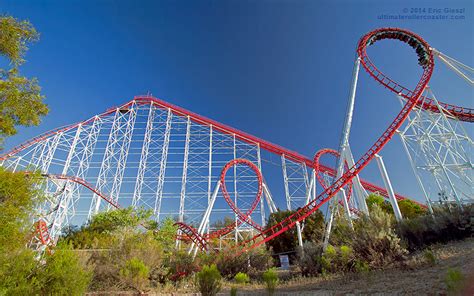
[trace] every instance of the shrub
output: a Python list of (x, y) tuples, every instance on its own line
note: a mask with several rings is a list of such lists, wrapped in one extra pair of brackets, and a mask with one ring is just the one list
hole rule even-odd
[(236, 283), (239, 284), (245, 284), (249, 282), (250, 280), (249, 276), (247, 274), (240, 272), (239, 273), (238, 272), (234, 278)]
[(458, 294), (461, 290), (463, 288), (464, 280), (465, 280), (463, 275), (458, 269), (450, 268), (449, 268), (446, 275), (445, 280), (444, 280), (449, 293), (452, 294)]
[(403, 218), (407, 218), (410, 219), (421, 216), (426, 214), (426, 209), (423, 208), (418, 204), (408, 199), (403, 199), (405, 200), (400, 200), (397, 202), (401, 213), (402, 213)]
[(198, 289), (203, 296), (211, 296), (215, 295), (220, 291), (221, 287), (221, 275), (215, 264), (209, 266), (207, 265), (203, 266), (202, 270), (196, 274), (195, 282)]
[(273, 260), (268, 251), (263, 248), (255, 248), (257, 249), (250, 250), (237, 256), (234, 255), (235, 251), (228, 251), (224, 250), (209, 260), (211, 263), (215, 263), (222, 275), (229, 280), (233, 278), (237, 273), (242, 272), (249, 274), (252, 277), (256, 277), (261, 272), (273, 266)]
[(148, 285), (148, 281), (149, 269), (141, 260), (136, 258), (132, 258), (125, 263), (125, 266), (120, 269), (120, 276), (123, 282), (139, 291), (141, 291)]
[(370, 271), (369, 265), (366, 262), (358, 260), (355, 260), (354, 269), (357, 273), (366, 273)]
[(443, 207), (435, 208), (434, 217), (430, 215), (421, 216), (411, 219), (405, 219), (397, 224), (396, 230), (398, 234), (403, 240), (409, 250), (413, 250), (420, 249), (435, 243), (445, 243), (454, 240), (458, 240), (471, 237), (474, 229), (474, 205), (464, 205), (463, 209)]
[(303, 247), (298, 249), (297, 256), (297, 263), (300, 269), (303, 276), (314, 276), (321, 272), (322, 267), (321, 266), (321, 258), (323, 250), (322, 245), (311, 242), (304, 242)]
[[(282, 253), (294, 251), (297, 247), (297, 235), (296, 228), (291, 228), (273, 239), (266, 242), (267, 249), (271, 248), (274, 253)], [(302, 233), (304, 240), (318, 241), (323, 234), (324, 230), (324, 216), (320, 210), (318, 210), (307, 217), (304, 222), (305, 226)], [(279, 223), (296, 212), (288, 210), (286, 211), (278, 211), (270, 215), (265, 229), (268, 229)], [(289, 256), (290, 263), (292, 263), (296, 256), (292, 252)]]
[(370, 268), (378, 268), (394, 262), (404, 260), (406, 251), (400, 244), (400, 240), (397, 236), (392, 228), (392, 220), (390, 215), (382, 210), (377, 205), (373, 205), (372, 211), (370, 216), (363, 216), (354, 221), (354, 228), (353, 232), (349, 227), (338, 227), (338, 233), (339, 239), (344, 241), (347, 245), (351, 247), (354, 253), (354, 258), (367, 263)]
[(275, 269), (276, 268), (271, 268), (269, 269), (263, 273), (263, 279), (266, 285), (267, 290), (269, 295), (273, 295), (274, 292), (278, 283), (278, 275)]
[(231, 287), (230, 295), (235, 296), (237, 295), (237, 290), (238, 286), (243, 285), (249, 282), (250, 280), (249, 276), (247, 274), (240, 272), (236, 274), (234, 278), (236, 285)]
[(425, 260), (425, 261), (431, 265), (436, 265), (437, 263), (437, 258), (433, 251), (429, 249), (428, 249), (423, 252), (423, 256)]
[(175, 251), (167, 256), (165, 262), (165, 266), (167, 266), (168, 270), (167, 274), (167, 278), (173, 281), (177, 281), (182, 279), (190, 275), (199, 270), (199, 259), (202, 260), (202, 258), (198, 257), (194, 261), (192, 254), (189, 254), (185, 251)]
[(85, 269), (81, 265), (77, 256), (69, 245), (59, 244), (51, 255), (46, 255), (46, 260), (45, 265), (40, 268), (37, 276), (42, 283), (41, 294), (44, 295), (83, 295), (86, 291), (91, 280), (91, 272)]
[(155, 286), (159, 283), (163, 283), (167, 275), (167, 271), (164, 266), (162, 249), (160, 243), (155, 240), (151, 232), (145, 233), (137, 233), (125, 234), (123, 239), (117, 239), (115, 244), (109, 247), (109, 250), (103, 250), (91, 251), (91, 257), (89, 261), (94, 265), (94, 269), (93, 278), (91, 286), (91, 290), (104, 290), (117, 287), (118, 282), (121, 289), (132, 288), (146, 288), (143, 286), (137, 287), (133, 285), (121, 275), (121, 269), (128, 265), (130, 260), (135, 259), (140, 260), (147, 268), (149, 272), (148, 276), (149, 280), (145, 283)]

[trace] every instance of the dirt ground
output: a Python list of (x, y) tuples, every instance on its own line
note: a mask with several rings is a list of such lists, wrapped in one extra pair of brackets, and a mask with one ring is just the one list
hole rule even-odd
[[(299, 277), (286, 281), (282, 281), (275, 292), (274, 296), (315, 295), (448, 295), (445, 280), (448, 268), (457, 268), (465, 277), (466, 286), (470, 286), (469, 291), (464, 291), (462, 295), (474, 296), (474, 237), (463, 241), (455, 242), (444, 245), (436, 245), (431, 248), (437, 259), (437, 263), (433, 265), (424, 260), (423, 252), (411, 255), (405, 266), (389, 268), (370, 272), (366, 274), (355, 274), (333, 275), (327, 277), (303, 278)], [(243, 289), (239, 289), (238, 296), (247, 295), (253, 296), (260, 295), (269, 295), (262, 284), (251, 284)], [(141, 295), (201, 295), (197, 293), (190, 293), (189, 288), (181, 292), (153, 293), (147, 293)], [(89, 293), (86, 295), (138, 295), (131, 292), (127, 293)], [(225, 286), (218, 295), (230, 295), (230, 286)]]
[[(280, 285), (274, 295), (371, 295), (447, 295), (446, 286), (444, 282), (448, 268), (458, 268), (466, 278), (466, 282), (471, 284), (471, 290), (462, 294), (474, 295), (474, 265), (474, 238), (455, 243), (435, 246), (432, 249), (439, 261), (434, 266), (426, 262), (422, 253), (416, 254), (410, 259), (406, 267), (400, 267), (383, 270), (375, 271), (365, 275), (340, 275), (327, 278), (299, 278)], [(266, 295), (265, 289), (256, 286), (239, 292), (238, 295)], [(228, 289), (218, 295), (229, 295)]]

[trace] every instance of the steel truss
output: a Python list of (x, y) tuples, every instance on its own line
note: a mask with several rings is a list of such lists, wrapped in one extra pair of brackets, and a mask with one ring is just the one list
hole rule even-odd
[[(459, 207), (464, 203), (472, 203), (474, 199), (473, 174), (474, 169), (472, 160), (473, 152), (473, 142), (464, 128), (463, 123), (452, 116), (438, 104), (441, 112), (437, 113), (427, 112), (417, 109), (410, 115), (409, 122), (399, 133), (400, 137), (418, 183), (432, 212), (432, 204), (437, 202), (446, 203), (456, 203)], [(426, 96), (435, 101), (437, 100), (429, 88)]]
[[(474, 122), (473, 110), (442, 103), (437, 104), (443, 109), (436, 108), (433, 98), (426, 98), (426, 104), (420, 104), (420, 99), (433, 71), (434, 64), (431, 49), (422, 38), (406, 30), (390, 28), (376, 30), (364, 36), (358, 44), (355, 73), (360, 63), (376, 81), (403, 97), (406, 103), (393, 122), (384, 133), (359, 160), (354, 161), (348, 142), (357, 74), (350, 93), (350, 102), (340, 148), (336, 169), (321, 165), (318, 171), (334, 178), (327, 187), (316, 193), (315, 166), (312, 160), (297, 153), (150, 96), (140, 96), (125, 104), (80, 123), (53, 130), (30, 140), (1, 156), (0, 161), (3, 166), (16, 170), (36, 169), (49, 176), (66, 174), (80, 177), (85, 182), (71, 182), (66, 178), (50, 178), (46, 185), (51, 197), (39, 211), (39, 217), (46, 217), (50, 236), (54, 241), (66, 225), (83, 223), (95, 213), (119, 206), (141, 207), (152, 210), (156, 221), (168, 216), (181, 222), (180, 232), (189, 235), (209, 236), (216, 222), (230, 216), (236, 228), (229, 236), (244, 246), (254, 247), (282, 233), (292, 227), (303, 228), (304, 219), (336, 195), (343, 204), (349, 218), (351, 206), (365, 212), (364, 199), (368, 192), (378, 192), (388, 198), (394, 196), (390, 191), (360, 179), (357, 175), (378, 153), (408, 117), (414, 107), (444, 116), (448, 113), (461, 121)], [(398, 39), (416, 48), (424, 72), (415, 89), (411, 91), (391, 80), (377, 69), (367, 56), (366, 47), (378, 40), (387, 38)], [(256, 186), (255, 175), (249, 168), (235, 166), (228, 171), (225, 185), (228, 196), (219, 191), (222, 169), (230, 160), (244, 159), (257, 167), (263, 184)], [(277, 209), (277, 205), (295, 210), (295, 214), (279, 224), (267, 229), (262, 228), (267, 214)], [(351, 182), (356, 197), (351, 201), (344, 198), (344, 191)], [(243, 216), (229, 206), (229, 199), (242, 214), (248, 212), (248, 217)], [(263, 194), (254, 208), (255, 195), (260, 189)], [(92, 192), (77, 184), (95, 184)], [(251, 238), (241, 236), (243, 232), (250, 233)], [(194, 238), (195, 243), (202, 244), (202, 240)], [(348, 168), (344, 169), (344, 162), (348, 162)], [(404, 197), (394, 194), (398, 200)]]

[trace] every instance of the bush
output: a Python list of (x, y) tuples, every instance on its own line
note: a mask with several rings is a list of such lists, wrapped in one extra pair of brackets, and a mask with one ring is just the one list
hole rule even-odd
[(342, 227), (336, 227), (338, 232), (336, 239), (343, 242), (353, 250), (354, 259), (367, 263), (370, 268), (379, 268), (391, 263), (404, 260), (406, 251), (400, 244), (400, 240), (392, 228), (392, 221), (391, 216), (382, 210), (377, 205), (373, 205), (372, 211), (370, 216), (363, 216), (354, 221), (354, 231), (344, 225), (344, 221)]
[(195, 282), (198, 289), (203, 296), (211, 296), (215, 295), (220, 291), (221, 287), (221, 282), (222, 276), (214, 263), (210, 266), (207, 265), (203, 266), (202, 270), (196, 274)]
[(454, 240), (460, 240), (472, 236), (474, 229), (474, 205), (464, 205), (463, 209), (443, 207), (435, 208), (434, 217), (430, 215), (421, 216), (411, 219), (404, 219), (397, 224), (396, 230), (398, 234), (403, 240), (407, 247), (411, 251), (423, 248), (435, 243), (445, 243)]
[(275, 269), (276, 268), (271, 268), (269, 269), (263, 273), (263, 279), (266, 285), (267, 290), (269, 295), (273, 295), (274, 292), (278, 283), (278, 275)]
[(300, 268), (301, 272), (303, 276), (314, 276), (320, 273), (322, 268), (321, 265), (321, 259), (323, 248), (321, 244), (317, 244), (312, 242), (304, 242), (303, 247), (298, 249), (297, 256), (297, 263)]
[(44, 295), (83, 295), (86, 291), (91, 280), (91, 272), (84, 269), (81, 265), (77, 256), (69, 245), (62, 244), (57, 246), (51, 255), (46, 255), (46, 260), (45, 265), (38, 270), (37, 276), (42, 283), (41, 294)]
[(230, 251), (224, 250), (212, 258), (209, 258), (207, 263), (215, 263), (217, 267), (224, 277), (230, 280), (234, 278), (237, 273), (242, 272), (246, 273), (255, 278), (259, 273), (273, 266), (273, 260), (268, 251), (263, 248), (257, 248), (248, 251), (237, 256), (234, 256), (235, 250)]
[(411, 219), (413, 218), (425, 215), (427, 213), (426, 209), (423, 208), (418, 204), (408, 199), (403, 199), (405, 200), (400, 200), (397, 202), (401, 213), (404, 219), (405, 218)]
[(133, 285), (121, 275), (121, 269), (128, 265), (132, 259), (140, 260), (145, 265), (149, 272), (148, 275), (149, 281), (143, 281), (147, 284), (155, 286), (159, 283), (163, 283), (167, 275), (167, 271), (164, 267), (163, 260), (163, 255), (161, 245), (156, 241), (151, 233), (134, 233), (128, 234), (121, 240), (117, 240), (116, 244), (109, 247), (111, 249), (93, 251), (89, 260), (94, 266), (94, 274), (91, 286), (91, 290), (104, 290), (117, 287), (117, 283), (119, 283), (119, 288), (124, 289), (131, 287), (137, 289), (143, 289), (146, 287)]
[(236, 296), (237, 294), (237, 287), (245, 284), (249, 282), (250, 280), (249, 276), (247, 274), (240, 272), (236, 274), (234, 278), (236, 285), (237, 286), (232, 286), (231, 289), (230, 293), (232, 296)]
[(459, 294), (459, 293), (463, 287), (464, 281), (465, 280), (463, 274), (457, 269), (449, 268), (446, 275), (445, 280), (444, 280), (449, 293), (452, 294)]
[(131, 260), (126, 261), (125, 266), (120, 269), (120, 276), (123, 282), (139, 291), (141, 291), (147, 286), (149, 281), (148, 278), (149, 272), (149, 268), (141, 260), (136, 258), (129, 259)]
[(249, 282), (250, 280), (249, 276), (247, 274), (240, 272), (239, 273), (238, 272), (234, 278), (234, 279), (237, 284), (245, 284)]
[(428, 249), (423, 252), (423, 256), (426, 262), (430, 264), (431, 265), (436, 265), (437, 263), (437, 258), (435, 254), (432, 250)]

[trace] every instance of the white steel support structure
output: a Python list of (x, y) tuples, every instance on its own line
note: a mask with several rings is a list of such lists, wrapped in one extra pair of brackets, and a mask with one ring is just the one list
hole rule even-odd
[(382, 156), (376, 153), (375, 157), (385, 185), (387, 191), (389, 195), (389, 199), (396, 219), (397, 221), (401, 221), (403, 218), (396, 199), (395, 194), (393, 190), (391, 182), (386, 169), (385, 166)]
[[(220, 175), (223, 167), (232, 159), (241, 158), (253, 162), (263, 174), (262, 194), (256, 208), (254, 203), (258, 189), (258, 181), (253, 170), (244, 165), (237, 165), (227, 171), (226, 184), (231, 199), (243, 214), (253, 208), (250, 219), (264, 227), (267, 215), (276, 212), (280, 208), (297, 209), (316, 197), (316, 181), (313, 169), (308, 177), (307, 164), (311, 162), (303, 156), (286, 149), (235, 130), (155, 98), (147, 97), (138, 97), (119, 107), (115, 107), (81, 122), (56, 129), (34, 138), (3, 156), (0, 161), (2, 166), (11, 170), (40, 170), (49, 181), (44, 185), (47, 196), (46, 202), (37, 209), (34, 221), (42, 220), (46, 222), (49, 234), (54, 241), (65, 226), (83, 224), (96, 213), (110, 209), (104, 198), (121, 207), (143, 208), (154, 212), (154, 219), (168, 217), (199, 229), (201, 235), (218, 230), (230, 217), (238, 227), (221, 237), (220, 243), (244, 239), (258, 231), (249, 223), (240, 221), (233, 210), (225, 201), (220, 190)], [(298, 226), (299, 244), (302, 244), (302, 224)], [(58, 175), (68, 175), (67, 181)]]
[[(346, 115), (341, 136), (339, 148), (339, 154), (340, 156), (337, 161), (336, 170), (336, 175), (335, 180), (339, 179), (343, 175), (344, 171), (344, 159), (348, 148), (349, 150), (349, 137), (352, 124), (352, 120), (355, 102), (359, 70), (360, 70), (360, 59), (361, 58), (357, 57), (354, 65), (351, 84), (350, 89), (349, 98), (346, 110)], [(352, 227), (352, 222), (350, 218), (351, 214), (345, 196), (344, 198), (345, 194), (341, 189), (341, 193), (336, 195), (336, 197), (332, 198), (336, 201), (331, 202), (332, 207), (330, 217), (326, 224), (325, 237), (324, 236), (323, 246), (325, 250), (329, 241), (329, 237), (331, 232), (335, 212), (337, 209), (337, 200), (342, 200), (344, 204), (344, 208), (346, 212), (346, 216), (349, 217), (348, 221), (350, 226)]]
[(168, 112), (164, 137), (161, 155), (160, 167), (158, 179), (158, 183), (156, 193), (156, 198), (154, 210), (154, 214), (158, 222), (160, 221), (160, 217), (163, 194), (163, 189), (165, 178), (166, 168), (167, 164), (168, 150), (170, 138), (171, 128), (171, 124), (173, 115), (172, 114), (171, 109), (168, 109)]
[(139, 202), (141, 198), (143, 187), (145, 180), (145, 175), (150, 145), (152, 139), (152, 135), (154, 122), (154, 118), (155, 108), (152, 102), (150, 105), (147, 121), (146, 128), (144, 136), (138, 171), (134, 193), (132, 202), (132, 206), (136, 206)]
[(416, 109), (410, 115), (408, 124), (398, 133), (401, 139), (414, 173), (431, 211), (432, 205), (436, 200), (437, 194), (442, 202), (455, 202), (460, 208), (464, 202), (472, 203), (474, 199), (473, 178), (474, 167), (472, 162), (473, 142), (463, 127), (463, 123), (448, 115), (450, 114), (440, 106), (430, 88), (426, 89), (427, 96), (436, 102), (440, 112), (436, 113)]
[[(293, 205), (299, 206), (304, 204), (309, 194), (310, 188), (308, 180), (308, 176), (306, 166), (305, 164), (297, 163), (294, 162), (285, 158), (285, 155), (281, 155), (281, 159), (286, 201), (287, 205), (287, 209), (291, 211), (293, 209)], [(302, 228), (300, 223), (298, 222), (296, 226), (298, 242), (299, 246), (303, 246), (302, 233)]]

